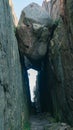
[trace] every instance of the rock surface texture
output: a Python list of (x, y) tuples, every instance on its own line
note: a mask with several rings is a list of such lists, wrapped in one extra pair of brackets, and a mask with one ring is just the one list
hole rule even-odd
[[(58, 22), (58, 25), (55, 31), (52, 39), (50, 45), (49, 52), (48, 56), (46, 71), (48, 76), (49, 74), (49, 69), (48, 64), (50, 64), (51, 72), (52, 72), (54, 77), (53, 76), (54, 81), (53, 79), (54, 85), (51, 81), (50, 84), (51, 84), (50, 93), (50, 97), (52, 97), (51, 101), (52, 103), (53, 112), (55, 113), (54, 115), (58, 118), (63, 120), (66, 121), (72, 125), (73, 125), (73, 61), (72, 63), (73, 59), (73, 0), (51, 0), (51, 14), (50, 14), (52, 18)], [(49, 85), (49, 82), (48, 83)]]
[[(22, 77), (20, 61), (18, 49), (18, 47), (14, 32), (14, 27), (12, 17), (11, 9), (9, 5), (9, 1), (7, 0), (0, 0), (0, 130), (24, 130), (24, 122), (27, 121), (28, 116), (27, 115), (27, 104), (26, 100), (25, 91), (23, 88), (23, 84)], [(24, 81), (24, 85), (25, 87), (25, 83)]]
[[(53, 114), (55, 115), (56, 120), (61, 120), (70, 124), (73, 125), (73, 62), (72, 64), (73, 58), (73, 9), (72, 10), (73, 1), (71, 0), (50, 0), (52, 1), (48, 2), (45, 0), (43, 4), (44, 9), (36, 4), (34, 3), (31, 4), (27, 6), (27, 7), (23, 9), (19, 22), (16, 32), (20, 53), (27, 56), (26, 57), (31, 61), (35, 61), (35, 64), (43, 59), (43, 64), (41, 67), (40, 76), (38, 77), (39, 83), (40, 103), (42, 112), (43, 111), (49, 111)], [(57, 25), (55, 31), (54, 30), (53, 21), (52, 23), (51, 17), (53, 20), (55, 25)], [(53, 30), (51, 34), (50, 30)], [(49, 16), (50, 13), (50, 18)]]
[(14, 7), (12, 1), (13, 0), (9, 0), (9, 6), (10, 4), (12, 14), (14, 25), (17, 26), (18, 22), (18, 20), (14, 10)]
[(29, 59), (36, 61), (41, 60), (45, 55), (47, 51), (48, 42), (49, 40), (49, 36), (47, 35), (50, 35), (50, 29), (52, 26), (52, 21), (49, 17), (48, 13), (41, 7), (38, 4), (32, 3), (31, 4), (24, 8), (21, 14), (21, 15), (17, 29), (16, 33), (19, 45), (19, 49), (21, 53), (25, 54)]
[(72, 130), (70, 126), (65, 123), (59, 123), (61, 122), (55, 123), (55, 122), (53, 118), (49, 115), (47, 114), (48, 115), (44, 114), (39, 114), (35, 116), (33, 116), (30, 118), (31, 126), (31, 130)]
[(42, 7), (49, 13), (49, 17), (51, 13), (51, 1), (48, 1), (44, 0), (42, 4)]
[[(27, 72), (25, 68), (30, 68), (30, 66), (33, 66), (33, 68), (38, 68), (38, 65), (40, 69), (38, 76), (37, 77), (38, 88), (35, 92), (39, 91), (39, 98), (40, 112), (48, 111), (54, 115), (56, 121), (61, 121), (66, 122), (73, 126), (73, 0), (51, 0), (50, 2), (46, 0), (44, 1), (43, 6), (44, 8), (40, 7), (38, 4), (32, 3), (23, 9), (16, 31), (16, 38), (14, 31), (15, 31), (12, 14), (13, 10), (12, 1), (6, 0), (0, 0), (0, 130), (24, 130), (24, 124), (28, 125), (27, 124), (28, 118), (28, 108), (27, 102), (29, 102), (29, 108), (31, 105), (30, 101), (30, 97), (29, 86), (26, 84), (29, 84)], [(48, 122), (40, 117), (43, 120), (41, 120), (34, 117), (30, 120), (32, 120), (31, 126), (33, 130), (69, 130), (70, 127), (69, 127), (65, 124), (58, 123), (52, 124), (48, 127)], [(19, 57), (19, 52), (20, 50), (20, 55)], [(19, 51), (18, 52), (18, 48), (19, 46)], [(36, 93), (35, 98), (37, 97)], [(40, 67), (39, 65), (41, 62)], [(17, 41), (16, 39), (17, 36)], [(18, 44), (17, 42), (18, 39)], [(44, 117), (46, 120), (45, 116)]]

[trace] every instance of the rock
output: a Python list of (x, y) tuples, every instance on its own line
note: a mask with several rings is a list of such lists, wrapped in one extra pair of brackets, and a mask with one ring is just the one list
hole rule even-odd
[(50, 126), (46, 126), (44, 130), (71, 130), (71, 127), (66, 124), (67, 125), (61, 126), (61, 123), (52, 123)]
[[(47, 27), (43, 27), (42, 28), (40, 24), (39, 28), (40, 26), (41, 28), (38, 29), (38, 25), (37, 27), (34, 27), (34, 24), (33, 27), (28, 27), (25, 25), (20, 25), (22, 26), (18, 26), (17, 30), (16, 35), (18, 42), (20, 52), (28, 57), (29, 59), (34, 60), (36, 61), (37, 59), (37, 61), (42, 59), (42, 57), (43, 59), (47, 51), (47, 48), (49, 40), (48, 35), (49, 31)], [(37, 28), (37, 30), (35, 29), (36, 28)]]
[(16, 35), (18, 42), (20, 53), (21, 53), (27, 56), (30, 60), (35, 62), (43, 59), (47, 52), (47, 47), (49, 43), (50, 36), (48, 35), (51, 35), (51, 27), (53, 26), (52, 21), (49, 17), (48, 13), (41, 7), (37, 4), (33, 3), (29, 5), (23, 9), (19, 22), (16, 32)]
[(44, 9), (48, 12), (52, 19), (55, 20), (59, 18), (60, 14), (60, 8), (62, 4), (59, 3), (64, 0), (59, 1), (61, 0), (51, 0), (47, 2), (48, 1), (44, 0), (42, 5)]
[[(0, 0), (0, 130), (19, 130), (23, 129), (25, 121), (29, 120), (28, 119), (28, 116), (27, 101), (25, 92), (23, 88), (22, 72), (21, 68), (20, 59), (19, 55), (17, 42), (16, 39), (14, 32), (14, 27), (12, 17), (11, 8), (10, 8), (8, 0)], [(26, 86), (24, 81), (24, 87)]]
[(48, 13), (50, 17), (51, 11), (51, 0), (50, 1), (48, 0), (44, 0), (42, 4), (42, 6)]
[[(48, 89), (50, 92), (50, 97), (48, 99), (52, 100), (48, 103), (52, 102), (51, 105), (52, 103), (51, 107), (53, 108), (53, 111), (52, 111), (57, 119), (59, 120), (63, 120), (67, 122), (71, 125), (73, 126), (73, 61), (73, 36), (72, 38), (73, 32), (73, 13), (72, 15), (73, 10), (72, 6), (73, 2), (72, 0), (65, 0), (67, 1), (61, 0), (52, 0), (51, 3), (51, 14), (50, 14), (52, 18), (58, 22), (58, 25), (55, 31), (54, 30), (54, 34), (50, 44), (49, 52), (48, 54), (46, 74), (48, 76), (48, 80), (50, 77), (49, 76), (50, 71), (48, 70), (51, 70), (51, 75), (53, 75), (53, 77), (52, 81), (50, 80), (49, 79), (47, 84), (50, 86)], [(50, 64), (50, 69), (49, 67)], [(51, 86), (50, 85), (51, 83)], [(50, 107), (50, 104), (49, 105)]]
[[(32, 116), (30, 119), (31, 126), (31, 130), (72, 130), (73, 128), (72, 128), (68, 125), (66, 123), (62, 123), (58, 122), (57, 123), (53, 121), (54, 120), (50, 115), (46, 115), (48, 114), (46, 113), (42, 114), (39, 114), (35, 116)], [(50, 124), (50, 120), (52, 119), (52, 122)], [(63, 124), (64, 124), (64, 125), (63, 126)]]
[(44, 27), (43, 25), (35, 23), (33, 23), (32, 26), (33, 26), (33, 30), (37, 31), (38, 30)]
[(19, 24), (22, 24), (23, 23), (27, 25), (28, 24), (29, 26), (30, 22), (32, 23), (36, 23), (50, 26), (52, 25), (52, 21), (50, 17), (49, 16), (49, 15), (46, 10), (45, 11), (42, 7), (35, 3), (32, 3), (30, 4), (22, 10), (21, 16), (19, 22)]
[(18, 20), (14, 10), (14, 6), (13, 5), (12, 0), (9, 0), (9, 5), (10, 5), (13, 18), (13, 20), (15, 27), (17, 26), (18, 22)]

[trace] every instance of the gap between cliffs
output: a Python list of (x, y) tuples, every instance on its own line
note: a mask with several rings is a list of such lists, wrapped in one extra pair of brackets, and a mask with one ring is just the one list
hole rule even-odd
[[(35, 3), (31, 3), (31, 4), (24, 8), (21, 14), (21, 16), (18, 25), (16, 29), (16, 35), (18, 43), (19, 50), (21, 62), (22, 67), (23, 79), (25, 78), (27, 86), (26, 89), (27, 101), (28, 103), (29, 113), (33, 115), (30, 120), (31, 124), (31, 129), (34, 130), (35, 128), (41, 130), (48, 130), (52, 129), (52, 130), (56, 128), (62, 130), (70, 129), (70, 127), (65, 123), (61, 123), (58, 121), (65, 121), (66, 116), (64, 119), (62, 118), (64, 113), (63, 109), (61, 112), (61, 108), (59, 103), (58, 105), (57, 91), (56, 86), (61, 83), (60, 82), (59, 77), (57, 77), (55, 72), (54, 69), (55, 66), (54, 65), (53, 60), (51, 60), (50, 52), (51, 50), (50, 42), (53, 37), (54, 32), (58, 25), (59, 21), (53, 21), (49, 16), (49, 15), (46, 10), (45, 10), (37, 4)], [(30, 69), (34, 69), (38, 71), (38, 73), (36, 81), (36, 88), (34, 92), (35, 97), (34, 98), (34, 102), (31, 102), (30, 93), (30, 87), (28, 75), (27, 71)], [(51, 118), (50, 114), (53, 116), (55, 116), (55, 120)], [(61, 60), (59, 56), (59, 61), (61, 66)], [(61, 71), (60, 71), (62, 75), (62, 68), (60, 68)], [(53, 49), (53, 41), (51, 44)], [(60, 123), (55, 123), (55, 121), (58, 122)], [(48, 116), (47, 113), (50, 113)]]

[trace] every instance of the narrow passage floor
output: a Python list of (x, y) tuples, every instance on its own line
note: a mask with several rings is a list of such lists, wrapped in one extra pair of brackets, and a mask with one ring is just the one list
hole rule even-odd
[(56, 122), (56, 120), (50, 116), (50, 114), (43, 113), (45, 114), (40, 114), (31, 116), (30, 121), (31, 126), (31, 130), (73, 130), (71, 127), (70, 129), (70, 126), (65, 123), (61, 122), (63, 123), (59, 122)]

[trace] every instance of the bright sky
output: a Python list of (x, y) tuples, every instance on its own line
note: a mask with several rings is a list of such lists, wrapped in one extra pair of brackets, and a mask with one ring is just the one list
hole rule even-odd
[(30, 69), (29, 68), (28, 73), (29, 80), (30, 88), (31, 100), (33, 103), (34, 99), (34, 90), (36, 86), (35, 87), (36, 83), (36, 77), (38, 74), (38, 72), (36, 70)]
[(12, 0), (14, 5), (15, 12), (18, 18), (20, 17), (21, 12), (24, 7), (33, 2), (35, 2), (39, 4), (40, 5), (42, 5), (43, 0), (35, 0), (37, 1), (33, 0)]

